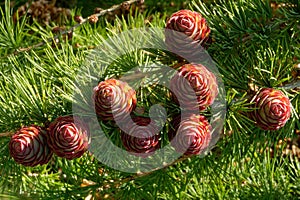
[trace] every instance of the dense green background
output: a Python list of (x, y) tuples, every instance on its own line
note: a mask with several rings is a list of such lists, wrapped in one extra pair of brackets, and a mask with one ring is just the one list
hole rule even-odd
[[(18, 130), (23, 125), (48, 123), (58, 116), (72, 113), (72, 99), (74, 80), (87, 55), (97, 46), (101, 44), (109, 37), (127, 29), (153, 26), (163, 28), (167, 18), (178, 8), (168, 6), (169, 2), (163, 0), (161, 5), (157, 5), (157, 1), (146, 1), (151, 11), (118, 18), (112, 23), (101, 18), (97, 24), (83, 24), (75, 29), (71, 40), (65, 41), (59, 36), (59, 42), (56, 46), (53, 42), (54, 35), (51, 30), (58, 24), (52, 23), (46, 26), (35, 23), (29, 23), (25, 17), (17, 23), (13, 22), (9, 6), (2, 6), (0, 26), (0, 169), (0, 199), (86, 199), (90, 196), (97, 199), (174, 199), (300, 199), (300, 168), (299, 155), (291, 150), (299, 147), (298, 135), (294, 134), (300, 129), (299, 115), (300, 111), (300, 92), (292, 84), (299, 85), (299, 77), (294, 77), (294, 66), (300, 63), (300, 4), (298, 0), (275, 1), (287, 3), (275, 9), (268, 0), (219, 0), (207, 5), (201, 0), (193, 0), (188, 7), (203, 14), (211, 28), (212, 43), (207, 50), (216, 63), (221, 74), (226, 88), (227, 114), (222, 137), (215, 149), (204, 158), (194, 157), (144, 176), (138, 176), (111, 169), (99, 162), (91, 155), (87, 153), (81, 158), (70, 161), (56, 157), (47, 165), (30, 168), (17, 165), (9, 155), (8, 144), (10, 138), (2, 133)], [(290, 99), (293, 106), (292, 116), (285, 127), (277, 131), (262, 131), (244, 114), (249, 111), (248, 97), (254, 85), (258, 87), (272, 87), (284, 91)], [(130, 54), (114, 63), (111, 67), (121, 73), (131, 68), (133, 64), (143, 64), (154, 59), (172, 64), (177, 63), (172, 56), (157, 52), (153, 55), (145, 54)], [(77, 24), (72, 18), (64, 25), (68, 28)], [(95, 6), (89, 6), (85, 15), (91, 14)], [(41, 42), (44, 44), (31, 48), (25, 49)], [(104, 5), (99, 3), (99, 7), (108, 8), (108, 4)], [(130, 48), (124, 44), (124, 48)]]

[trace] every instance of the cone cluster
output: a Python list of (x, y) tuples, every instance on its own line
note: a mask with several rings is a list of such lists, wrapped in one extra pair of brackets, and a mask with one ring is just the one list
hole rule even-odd
[[(199, 155), (208, 148), (212, 135), (212, 128), (207, 118), (200, 114), (213, 104), (218, 94), (218, 85), (216, 77), (205, 65), (196, 63), (190, 59), (200, 55), (198, 51), (199, 47), (203, 47), (209, 38), (210, 30), (205, 18), (199, 13), (188, 10), (180, 10), (172, 15), (166, 23), (165, 44), (170, 51), (186, 59), (189, 63), (183, 64), (177, 68), (177, 72), (170, 80), (170, 93), (173, 100), (180, 107), (181, 115), (172, 118), (169, 126), (168, 139), (176, 152), (186, 155)], [(137, 103), (136, 91), (126, 82), (112, 78), (100, 82), (93, 89), (93, 94), (92, 98), (96, 115), (102, 122), (112, 122), (122, 126), (120, 133), (120, 138), (124, 148), (130, 154), (144, 158), (154, 154), (161, 146), (162, 134), (154, 121), (150, 117), (133, 116)], [(81, 157), (88, 148), (89, 138), (89, 130), (83, 121), (72, 116), (62, 116), (57, 118), (47, 126), (43, 128), (35, 125), (21, 128), (13, 135), (9, 144), (10, 154), (16, 162), (25, 166), (34, 166), (46, 164), (51, 158), (53, 154), (70, 160)], [(285, 125), (291, 115), (291, 104), (288, 97), (282, 91), (271, 88), (262, 88), (250, 99), (253, 110), (249, 115), (257, 126), (264, 130), (277, 130)]]
[[(198, 64), (187, 64), (180, 67), (177, 74), (171, 80), (170, 88), (174, 99), (179, 105), (182, 110), (185, 117), (181, 119), (176, 118), (173, 124), (173, 129), (170, 130), (169, 137), (171, 144), (177, 152), (187, 155), (198, 155), (207, 147), (210, 139), (211, 129), (207, 119), (198, 113), (202, 112), (213, 103), (218, 93), (216, 77), (205, 66)], [(136, 91), (125, 82), (114, 79), (109, 79), (99, 83), (94, 89), (93, 97), (96, 115), (104, 122), (112, 121), (122, 126), (120, 136), (124, 149), (134, 156), (147, 157), (153, 154), (156, 150), (160, 148), (160, 142), (161, 138), (160, 131), (155, 123), (148, 117), (134, 116), (133, 111), (136, 106), (137, 101), (136, 96)]]
[(218, 93), (218, 87), (215, 75), (204, 66), (200, 64), (193, 64), (189, 63), (179, 67), (178, 72), (170, 81), (170, 87), (173, 99), (177, 103), (178, 103), (182, 111), (181, 116), (175, 117), (171, 123), (172, 129), (169, 131), (168, 136), (171, 144), (177, 152), (186, 155), (198, 155), (208, 148), (211, 135), (211, 128), (209, 123), (205, 117), (199, 114), (201, 111), (205, 111), (210, 105), (212, 105)]
[(131, 154), (136, 156), (145, 158), (153, 154), (156, 150), (160, 148), (160, 135), (159, 130), (155, 123), (151, 121), (151, 118), (147, 117), (138, 116), (134, 116), (133, 111), (136, 106), (137, 102), (136, 95), (136, 91), (132, 88), (125, 82), (114, 79), (109, 79), (99, 83), (94, 89), (94, 96), (95, 111), (100, 120), (104, 122), (112, 122), (122, 126), (123, 127), (119, 127), (121, 131), (120, 136), (121, 141), (125, 150)]
[[(165, 43), (168, 50), (178, 55), (188, 61), (192, 62), (202, 56), (202, 57), (206, 55), (200, 52), (203, 51), (201, 47), (207, 47), (207, 43), (209, 42), (210, 29), (206, 20), (200, 13), (188, 10), (180, 10), (172, 15), (168, 20), (166, 24), (165, 39)], [(204, 65), (189, 63), (179, 68), (178, 72), (172, 80), (170, 86), (175, 102), (179, 103), (184, 110), (192, 110), (199, 109), (200, 111), (205, 110), (208, 106), (212, 104), (218, 93), (216, 78)], [(285, 125), (291, 115), (291, 104), (289, 98), (279, 90), (271, 88), (262, 88), (252, 97), (251, 101), (253, 110), (250, 114), (251, 119), (253, 120), (258, 127), (264, 130), (277, 130)]]
[(89, 135), (88, 130), (84, 123), (78, 119), (74, 120), (74, 116), (61, 116), (56, 119), (47, 127), (42, 127), (35, 125), (28, 126), (20, 128), (12, 137), (9, 143), (9, 148), (10, 154), (15, 161), (19, 164), (32, 167), (39, 165), (43, 165), (49, 162), (53, 154), (56, 154), (57, 156), (71, 160), (80, 157), (87, 150), (88, 146), (88, 137)]
[[(122, 122), (123, 126), (120, 133), (120, 138), (122, 142), (124, 149), (135, 156), (147, 157), (153, 154), (161, 146), (161, 134), (159, 128), (149, 117), (133, 117), (133, 111), (137, 105), (136, 91), (123, 81), (115, 79), (108, 79), (99, 83), (93, 90), (93, 99), (96, 116), (103, 122)], [(17, 163), (27, 166), (31, 166), (42, 165), (50, 161), (53, 154), (63, 158), (70, 159), (79, 158), (88, 148), (89, 131), (86, 125), (81, 121), (71, 116), (62, 116), (57, 118), (46, 127), (32, 126), (24, 127), (17, 131), (10, 141), (9, 147), (11, 155)], [(192, 113), (202, 111), (212, 104), (218, 93), (216, 77), (205, 66), (198, 64), (187, 64), (180, 67), (177, 74), (172, 78), (170, 87), (173, 98), (184, 110)], [(183, 10), (173, 14), (167, 23), (167, 29), (176, 31), (179, 35), (173, 35), (168, 32), (165, 33), (166, 38), (165, 42), (168, 48), (181, 53), (181, 55), (191, 55), (194, 46), (203, 45), (208, 38), (210, 31), (205, 19), (198, 13), (187, 10)], [(194, 154), (198, 154), (205, 148), (210, 137), (210, 127), (208, 122), (203, 116), (197, 115), (190, 115), (181, 120), (169, 134), (169, 138), (176, 151), (187, 155)]]
[(165, 40), (166, 47), (172, 52), (176, 54), (190, 62), (179, 67), (178, 72), (170, 81), (170, 88), (173, 100), (180, 106), (182, 112), (180, 116), (174, 117), (171, 123), (171, 128), (168, 134), (169, 139), (171, 144), (177, 152), (186, 155), (197, 155), (202, 153), (208, 147), (211, 136), (211, 127), (208, 121), (204, 116), (200, 115), (200, 111), (205, 111), (208, 107), (212, 105), (218, 94), (218, 85), (215, 75), (204, 65), (193, 62), (206, 54), (201, 54), (205, 45), (209, 38), (210, 29), (205, 18), (200, 13), (188, 10), (180, 10), (172, 15), (166, 23)]
[[(185, 116), (183, 119), (175, 119), (176, 123), (172, 125), (168, 134), (169, 138), (171, 144), (177, 152), (187, 155), (198, 155), (208, 146), (211, 128), (206, 118), (198, 113), (206, 110), (214, 101), (218, 93), (218, 87), (215, 75), (205, 66), (201, 64), (189, 63), (179, 67), (178, 72), (170, 81), (170, 89), (171, 95), (175, 102), (179, 105)], [(153, 154), (156, 150), (160, 148), (161, 134), (154, 122), (148, 117), (134, 117), (133, 110), (135, 109), (137, 101), (136, 96), (136, 91), (125, 82), (114, 79), (109, 79), (99, 83), (94, 89), (93, 99), (94, 97), (95, 112), (99, 119), (105, 122), (109, 121), (116, 122), (123, 124), (120, 136), (124, 149), (131, 154), (142, 157), (147, 157)], [(171, 16), (166, 25), (166, 30), (172, 30), (165, 32), (165, 43), (168, 48), (174, 52), (178, 52), (182, 55), (194, 55), (192, 51), (197, 47), (203, 45), (208, 38), (210, 31), (205, 19), (199, 13), (186, 10), (181, 10)]]

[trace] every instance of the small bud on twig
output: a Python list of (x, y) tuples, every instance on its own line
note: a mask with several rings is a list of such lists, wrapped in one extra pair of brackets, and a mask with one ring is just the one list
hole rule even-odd
[(74, 20), (78, 23), (82, 23), (84, 19), (83, 18), (82, 16), (76, 15), (75, 17), (74, 15)]
[(129, 11), (130, 7), (130, 3), (129, 3), (126, 1), (122, 3), (121, 5), (121, 9), (124, 13), (124, 11)]
[(90, 15), (92, 16), (88, 17), (89, 22), (92, 24), (93, 24), (97, 23), (98, 19), (98, 16), (94, 14), (95, 15)]
[(97, 14), (101, 12), (102, 10), (103, 12), (103, 9), (98, 7), (94, 9), (94, 13)]

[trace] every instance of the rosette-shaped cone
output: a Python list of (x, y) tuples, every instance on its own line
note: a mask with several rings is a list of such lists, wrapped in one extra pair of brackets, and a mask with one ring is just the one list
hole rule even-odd
[(81, 157), (88, 148), (89, 135), (89, 131), (87, 126), (84, 122), (77, 118), (76, 119), (72, 116), (62, 116), (57, 118), (49, 125), (48, 130), (48, 143), (53, 152), (58, 156), (71, 160), (77, 158)]
[(211, 127), (209, 123), (204, 116), (200, 115), (190, 114), (181, 118), (180, 116), (175, 117), (171, 123), (172, 127), (168, 133), (169, 140), (171, 141), (171, 145), (174, 147), (176, 152), (186, 155), (198, 155), (207, 149), (211, 138)]
[(127, 83), (119, 80), (113, 79), (109, 79), (101, 82), (94, 88), (94, 92), (93, 96), (95, 105), (95, 110), (97, 115), (100, 119), (104, 121), (108, 121), (112, 120), (121, 122), (128, 117), (136, 105), (136, 93), (134, 89), (130, 87)]
[(125, 149), (130, 153), (136, 156), (143, 157), (147, 157), (153, 154), (156, 150), (160, 148), (160, 139), (159, 130), (157, 126), (156, 126), (154, 122), (151, 122), (151, 118), (145, 117), (134, 117), (133, 120), (134, 124), (130, 123), (124, 128), (127, 130), (121, 132), (121, 140)]
[(180, 105), (181, 109), (187, 110), (191, 110), (200, 111), (204, 110), (213, 103), (215, 99), (218, 94), (218, 88), (217, 81), (215, 75), (211, 72), (204, 66), (200, 64), (185, 64), (179, 68), (178, 73), (173, 76), (170, 82), (170, 89), (176, 102)]
[(9, 143), (9, 148), (10, 154), (17, 163), (26, 166), (35, 167), (33, 166), (42, 165), (48, 163), (51, 158), (53, 154), (49, 147), (47, 143), (47, 138), (44, 132), (40, 127), (35, 125), (30, 126), (21, 128), (13, 135)]
[(204, 19), (200, 13), (189, 10), (180, 10), (172, 15), (169, 19), (166, 24), (165, 39), (165, 43), (167, 47), (170, 51), (175, 53), (185, 58), (190, 59), (199, 56), (199, 50), (202, 50), (201, 46), (208, 40), (210, 32), (210, 28), (209, 28), (205, 18)]
[(254, 109), (251, 113), (251, 118), (255, 121), (257, 126), (264, 130), (277, 130), (282, 127), (283, 127), (290, 117), (291, 113), (291, 104), (289, 99), (282, 91), (271, 88), (262, 88), (255, 94), (251, 101), (253, 104)]

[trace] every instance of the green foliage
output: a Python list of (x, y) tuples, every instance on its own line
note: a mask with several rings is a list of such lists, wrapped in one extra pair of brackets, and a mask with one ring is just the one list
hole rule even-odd
[[(165, 168), (160, 169), (148, 174), (129, 174), (112, 169), (99, 162), (94, 156), (87, 153), (82, 157), (71, 161), (55, 157), (47, 165), (30, 168), (19, 166), (10, 158), (8, 148), (9, 137), (0, 134), (0, 199), (84, 199), (91, 195), (96, 199), (110, 198), (121, 199), (297, 199), (300, 195), (300, 167), (299, 158), (284, 154), (287, 143), (276, 148), (281, 141), (295, 137), (295, 131), (300, 129), (299, 112), (300, 92), (290, 85), (299, 87), (299, 81), (292, 76), (293, 65), (300, 62), (299, 24), (300, 8), (299, 1), (280, 2), (291, 3), (274, 11), (269, 1), (257, 0), (250, 1), (244, 0), (228, 1), (220, 0), (209, 3), (195, 0), (190, 4), (191, 8), (203, 14), (210, 25), (213, 42), (207, 50), (217, 64), (225, 84), (226, 90), (227, 111), (224, 133), (214, 149), (205, 158), (192, 157)], [(87, 23), (75, 29), (71, 40), (65, 42), (61, 36), (59, 44), (53, 45), (51, 27), (42, 27), (37, 24), (27, 25), (25, 17), (14, 24), (8, 2), (1, 13), (0, 32), (0, 133), (14, 131), (23, 126), (31, 124), (45, 125), (58, 116), (72, 114), (72, 102), (78, 74), (93, 49), (115, 35), (133, 28), (156, 27), (164, 28), (166, 19), (172, 13), (156, 13), (152, 11), (116, 19), (113, 24), (101, 19), (95, 26)], [(286, 126), (275, 132), (263, 131), (253, 126), (253, 122), (245, 115), (249, 110), (249, 97), (251, 89), (257, 87), (272, 87), (282, 89), (289, 97), (293, 106), (293, 114)], [(154, 63), (171, 65), (177, 63), (163, 52), (144, 50), (130, 52), (131, 48), (129, 41), (119, 48), (128, 53), (108, 65), (110, 70), (99, 72), (99, 77), (88, 77), (97, 81), (100, 76), (109, 77), (123, 74), (135, 66)], [(109, 62), (104, 58), (113, 58), (116, 52), (108, 51), (101, 51), (105, 57), (99, 57), (99, 63)], [(153, 94), (154, 101), (168, 101), (168, 99), (145, 89), (145, 94)], [(17, 51), (23, 48), (34, 45), (40, 42), (46, 43), (28, 51)], [(152, 106), (142, 102), (146, 108)], [(69, 25), (74, 25), (73, 20)], [(138, 98), (143, 99), (142, 94)]]
[(12, 12), (9, 5), (9, 1), (5, 1), (5, 9), (0, 9), (1, 18), (0, 29), (0, 45), (1, 49), (3, 49), (0, 55), (2, 55), (2, 53), (7, 53), (18, 49), (25, 40), (25, 36), (28, 30), (25, 26), (26, 26), (26, 18), (22, 18), (18, 23), (14, 23), (12, 16)]

